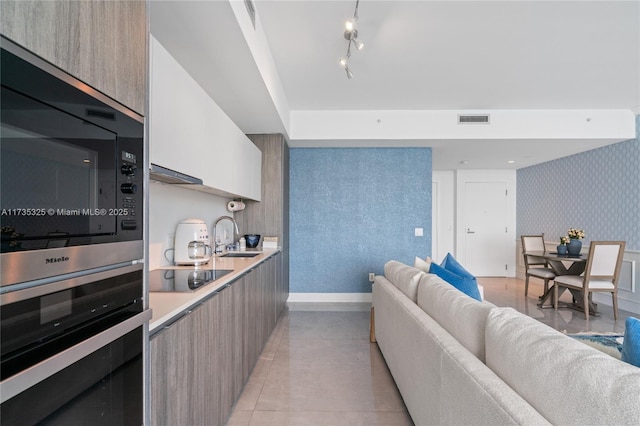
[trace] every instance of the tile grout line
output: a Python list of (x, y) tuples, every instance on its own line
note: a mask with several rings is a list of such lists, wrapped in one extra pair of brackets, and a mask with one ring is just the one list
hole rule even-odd
[[(250, 426), (252, 422), (254, 415), (255, 411), (264, 411), (255, 409), (257, 406), (263, 391), (273, 363), (278, 353), (283, 337), (285, 330), (279, 331), (277, 329), (273, 330), (281, 335), (277, 337), (276, 336), (277, 342), (275, 346), (273, 358), (269, 362), (268, 366), (267, 371), (260, 385), (260, 390), (253, 409), (249, 418), (248, 426)], [(278, 322), (285, 320), (285, 314), (288, 319), (289, 310), (287, 309), (281, 316)], [(262, 353), (260, 357), (262, 359)], [(284, 325), (281, 326), (284, 327)], [(266, 344), (265, 347), (266, 350)]]

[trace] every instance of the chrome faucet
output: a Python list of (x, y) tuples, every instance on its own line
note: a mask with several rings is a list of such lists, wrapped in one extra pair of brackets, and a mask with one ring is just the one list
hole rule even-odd
[(237, 223), (233, 217), (229, 216), (221, 216), (214, 222), (213, 229), (213, 234), (214, 254), (222, 252), (224, 250), (219, 250), (219, 246), (224, 245), (222, 244), (218, 244), (217, 240), (216, 239), (216, 230), (218, 223), (225, 219), (230, 220), (233, 224), (235, 228), (235, 234), (239, 236), (239, 231)]

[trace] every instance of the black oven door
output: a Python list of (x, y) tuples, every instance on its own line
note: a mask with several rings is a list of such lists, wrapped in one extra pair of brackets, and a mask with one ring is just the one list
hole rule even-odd
[(143, 403), (144, 397), (142, 348), (143, 340), (143, 324), (150, 319), (150, 312), (146, 311), (115, 327), (97, 335), (1, 383), (2, 403), (0, 410), (0, 423), (4, 425), (33, 425), (37, 424), (58, 425), (143, 425), (144, 408)]
[(143, 348), (145, 325), (151, 317), (151, 310), (144, 310), (143, 297), (143, 264), (135, 264), (42, 285), (36, 285), (13, 291), (6, 291), (6, 287), (0, 291), (1, 340), (0, 365), (0, 425), (58, 424), (63, 425), (141, 425), (143, 417)]
[(107, 213), (116, 209), (116, 169), (117, 135), (88, 121), (70, 114), (54, 106), (37, 100), (3, 86), (2, 93), (1, 135), (2, 201), (2, 225), (4, 229), (11, 227), (15, 235), (10, 239), (4, 234), (3, 243), (9, 242), (3, 251), (65, 247), (71, 238), (81, 242), (81, 238), (116, 233), (116, 215), (100, 214), (103, 208)]

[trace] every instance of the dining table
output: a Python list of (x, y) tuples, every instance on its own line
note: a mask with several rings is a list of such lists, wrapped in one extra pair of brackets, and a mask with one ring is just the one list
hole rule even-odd
[[(566, 254), (559, 254), (556, 252), (531, 251), (526, 253), (528, 255), (537, 256), (545, 259), (546, 263), (556, 276), (567, 275), (581, 275), (585, 270), (588, 258), (587, 254), (572, 255)], [(567, 307), (584, 312), (583, 301), (583, 292), (579, 290), (565, 287), (559, 287), (559, 298), (567, 288), (572, 294), (573, 301), (570, 303), (559, 302), (559, 306)], [(541, 308), (549, 308), (553, 307), (553, 296), (554, 288), (557, 284), (554, 282), (542, 296), (540, 296), (538, 304)], [(592, 301), (589, 296), (589, 313), (594, 316), (599, 316), (597, 309), (597, 304)], [(548, 300), (550, 304), (545, 304)]]

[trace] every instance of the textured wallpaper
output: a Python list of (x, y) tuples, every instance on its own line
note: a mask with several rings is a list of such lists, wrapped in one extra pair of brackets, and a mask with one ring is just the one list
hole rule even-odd
[(594, 240), (625, 240), (627, 250), (640, 250), (640, 116), (636, 116), (636, 139), (627, 141), (518, 170), (517, 175), (517, 235), (544, 232), (546, 240), (555, 241), (570, 227), (583, 228), (586, 234), (585, 243)]
[[(372, 291), (367, 273), (382, 274), (384, 262), (393, 259), (412, 264), (416, 255), (423, 257), (431, 254), (431, 197), (432, 157), (430, 148), (313, 149), (291, 148), (290, 153), (290, 292), (295, 293), (364, 293)], [(424, 237), (414, 237), (414, 230), (417, 226), (424, 229)]]

